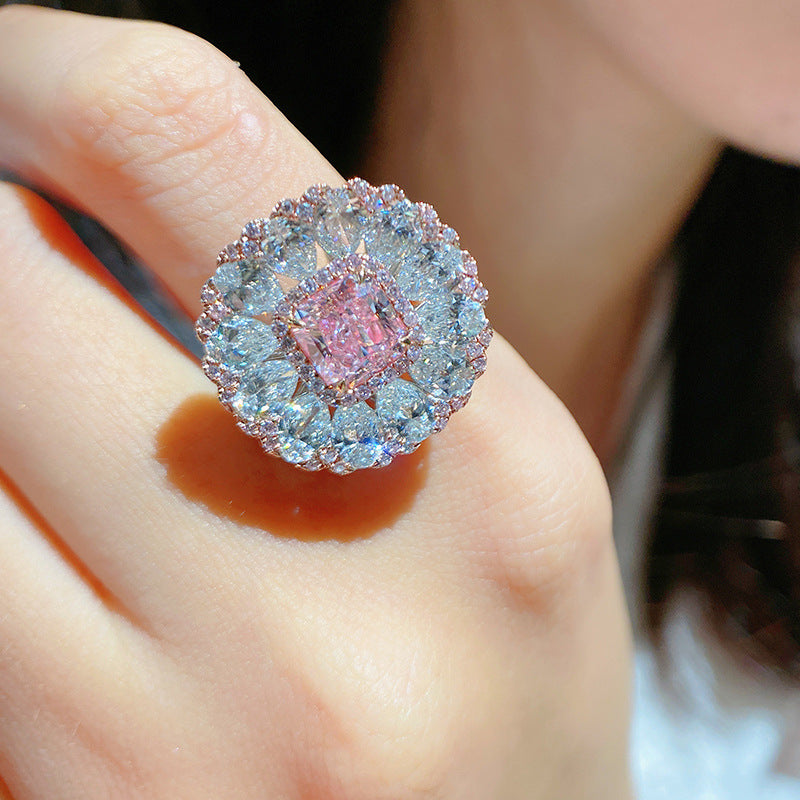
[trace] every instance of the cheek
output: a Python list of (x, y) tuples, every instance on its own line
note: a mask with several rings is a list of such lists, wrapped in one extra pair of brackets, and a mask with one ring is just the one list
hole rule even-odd
[(633, 69), (712, 132), (739, 145), (780, 158), (800, 161), (800, 0), (562, 0), (574, 6)]

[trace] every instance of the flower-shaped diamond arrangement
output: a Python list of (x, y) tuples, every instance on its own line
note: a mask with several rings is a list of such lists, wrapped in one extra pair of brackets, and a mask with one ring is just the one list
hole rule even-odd
[(476, 262), (460, 245), (456, 232), (441, 223), (431, 205), (410, 202), (394, 184), (375, 187), (358, 178), (341, 187), (313, 186), (300, 199), (280, 201), (269, 218), (248, 222), (240, 238), (220, 252), (217, 271), (202, 289), (203, 312), (195, 328), (205, 350), (203, 368), (243, 431), (258, 438), (266, 451), (307, 470), (327, 469), (339, 473), (386, 465), (398, 454), (412, 452), (431, 434), (443, 429), (451, 413), (467, 403), (473, 384), (486, 368), (485, 352), (493, 333), (483, 311), (488, 294), (477, 278)]

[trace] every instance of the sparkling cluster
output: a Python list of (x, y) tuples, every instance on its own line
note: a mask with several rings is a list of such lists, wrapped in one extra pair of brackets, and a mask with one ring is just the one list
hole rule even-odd
[(476, 262), (461, 248), (455, 231), (440, 222), (432, 206), (410, 202), (396, 185), (373, 186), (358, 178), (341, 187), (314, 186), (298, 199), (279, 202), (269, 218), (247, 223), (240, 238), (220, 252), (217, 271), (202, 289), (203, 311), (195, 327), (205, 349), (204, 370), (217, 386), (222, 403), (234, 413), (242, 430), (258, 438), (265, 450), (310, 471), (323, 468), (339, 473), (388, 464), (397, 454), (413, 452), (425, 438), (444, 427), (451, 413), (467, 403), (473, 383), (486, 368), (485, 351), (493, 333), (483, 311), (488, 294), (477, 278)]

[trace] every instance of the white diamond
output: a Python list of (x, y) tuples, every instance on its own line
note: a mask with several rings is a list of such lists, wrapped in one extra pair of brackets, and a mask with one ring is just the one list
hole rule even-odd
[(316, 269), (316, 252), (310, 226), (304, 223), (293, 222), (282, 217), (276, 217), (269, 220), (268, 229), (261, 243), (261, 247), (268, 266), (276, 272), (291, 278), (300, 280), (313, 274)]
[(385, 436), (381, 430), (376, 412), (362, 401), (350, 407), (339, 407), (333, 415), (332, 426), (334, 444), (338, 449), (344, 461), (358, 469), (369, 467), (376, 463), (382, 453)]
[(251, 258), (222, 264), (214, 274), (213, 281), (221, 295), (225, 304), (235, 311), (242, 311), (254, 316), (266, 313), (272, 313), (283, 294), (271, 271), (259, 259)]
[(305, 393), (287, 402), (271, 404), (271, 410), (277, 417), (277, 439), (280, 452), (283, 458), (291, 463), (302, 463), (311, 458), (318, 449), (331, 442), (331, 421), (327, 406), (323, 405), (314, 394)]
[(376, 410), (381, 421), (388, 427), (397, 431), (399, 435), (412, 444), (415, 445), (423, 441), (432, 431), (435, 423), (432, 400), (417, 387), (404, 379), (397, 379), (379, 391), (377, 395)]
[(441, 288), (437, 291), (430, 293), (424, 303), (416, 310), (427, 341), (431, 343), (462, 345), (478, 336), (486, 324), (486, 319), (482, 306), (476, 301), (459, 292), (453, 292)]
[(475, 372), (466, 360), (465, 353), (456, 348), (445, 348), (438, 345), (427, 345), (422, 348), (420, 356), (410, 367), (409, 372), (414, 381), (426, 392), (436, 397), (447, 398), (465, 394), (470, 391), (475, 379)]
[(413, 301), (424, 301), (432, 294), (440, 293), (443, 286), (450, 286), (456, 283), (461, 273), (463, 254), (461, 250), (453, 246), (439, 242), (421, 244), (406, 254), (398, 264), (395, 273), (395, 278), (401, 290), (407, 298)]
[(418, 219), (418, 208), (406, 199), (396, 203), (381, 203), (366, 229), (364, 235), (366, 251), (384, 265), (393, 274), (412, 248), (419, 248), (421, 240)]
[(275, 353), (278, 343), (269, 325), (258, 320), (247, 317), (234, 317), (222, 322), (204, 344), (208, 356), (230, 367), (238, 367), (263, 361)]
[(317, 241), (332, 260), (344, 257), (355, 252), (362, 241), (367, 221), (367, 213), (359, 199), (345, 186), (327, 192), (316, 210), (314, 220), (314, 230)]
[(269, 360), (246, 369), (242, 375), (238, 390), (232, 401), (233, 408), (245, 419), (251, 420), (270, 412), (274, 403), (290, 398), (295, 390), (298, 379), (294, 368), (287, 360)]

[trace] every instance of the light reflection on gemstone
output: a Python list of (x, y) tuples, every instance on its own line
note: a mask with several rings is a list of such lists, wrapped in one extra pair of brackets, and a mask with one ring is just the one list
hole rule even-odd
[(394, 204), (382, 204), (364, 234), (367, 252), (374, 256), (390, 270), (394, 271), (413, 248), (418, 247), (421, 242), (421, 233), (418, 226), (418, 211), (415, 205), (404, 199)]
[(341, 258), (355, 252), (363, 240), (363, 231), (368, 216), (361, 202), (344, 187), (324, 192), (320, 205), (317, 209), (314, 218), (316, 240), (331, 259)]
[(254, 257), (221, 264), (213, 277), (213, 283), (221, 295), (224, 303), (234, 311), (245, 313), (255, 316), (264, 313), (271, 313), (284, 295), (274, 276), (268, 271)]
[(384, 438), (376, 412), (365, 403), (360, 402), (352, 407), (339, 407), (333, 415), (332, 424), (333, 441), (345, 462), (356, 469), (370, 467), (378, 461), (383, 451)]
[(252, 366), (243, 373), (238, 390), (232, 401), (233, 408), (246, 420), (253, 420), (269, 412), (274, 402), (290, 398), (295, 390), (298, 380), (294, 367), (285, 359), (263, 361)]
[(486, 325), (486, 318), (481, 304), (461, 293), (440, 288), (435, 292), (431, 292), (418, 310), (418, 315), (427, 339), (431, 343), (461, 345), (477, 337)]
[(468, 362), (462, 349), (451, 347), (444, 347), (437, 345), (427, 345), (422, 348), (420, 356), (410, 367), (410, 374), (417, 385), (433, 396), (443, 398), (466, 395), (471, 390), (475, 377), (474, 371)]
[(403, 293), (412, 301), (425, 302), (430, 296), (441, 292), (443, 287), (451, 286), (458, 280), (463, 259), (462, 251), (454, 246), (437, 242), (420, 244), (398, 262), (394, 276)]
[(412, 452), (428, 435), (443, 428), (450, 413), (467, 402), (474, 380), (484, 369), (491, 332), (483, 310), (486, 294), (478, 279), (474, 259), (461, 248), (456, 232), (442, 224), (432, 207), (409, 201), (397, 186), (373, 187), (357, 178), (340, 187), (312, 186), (301, 198), (282, 200), (269, 217), (246, 224), (240, 239), (223, 248), (216, 272), (202, 292), (204, 310), (195, 327), (205, 348), (204, 371), (217, 384), (222, 402), (237, 415), (241, 429), (259, 438), (264, 449), (306, 469), (326, 468), (338, 473), (388, 464), (396, 454)]
[(302, 223), (294, 223), (282, 218), (269, 219), (268, 232), (262, 241), (261, 246), (267, 266), (275, 272), (299, 280), (315, 272), (316, 267), (316, 256), (312, 232), (309, 225)]
[(346, 380), (358, 386), (381, 372), (399, 356), (398, 347), (408, 328), (375, 278), (367, 276), (361, 279), (350, 273), (332, 281), (300, 302), (294, 313), (295, 326), (291, 330), (291, 334), (324, 383), (330, 387)]
[(319, 448), (329, 443), (331, 438), (331, 422), (328, 408), (322, 404), (316, 396), (309, 392), (284, 403), (273, 403), (270, 409), (277, 421), (277, 439), (281, 454), (284, 459), (292, 463), (299, 463), (309, 460)]
[(278, 349), (278, 343), (270, 326), (258, 320), (248, 317), (235, 317), (221, 322), (206, 344), (206, 352), (209, 357), (230, 366), (240, 367), (269, 358)]
[(406, 380), (397, 379), (378, 392), (376, 406), (377, 414), (387, 427), (396, 431), (399, 436), (413, 446), (421, 442), (431, 434), (435, 423), (433, 405), (423, 391)]

